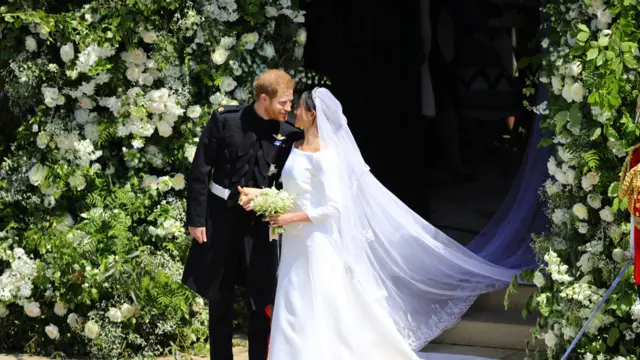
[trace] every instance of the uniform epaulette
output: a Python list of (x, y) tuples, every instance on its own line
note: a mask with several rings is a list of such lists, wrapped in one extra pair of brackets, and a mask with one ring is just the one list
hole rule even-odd
[(219, 114), (230, 113), (239, 111), (242, 107), (243, 106), (237, 105), (222, 105), (224, 106), (220, 106), (216, 109)]

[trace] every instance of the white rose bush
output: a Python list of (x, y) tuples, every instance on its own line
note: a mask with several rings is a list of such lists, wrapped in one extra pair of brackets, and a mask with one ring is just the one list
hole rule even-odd
[(49, 355), (84, 356), (99, 359), (147, 357), (178, 352), (206, 353), (208, 312), (204, 301), (180, 283), (183, 265), (191, 240), (185, 229), (185, 201), (187, 177), (200, 132), (215, 108), (251, 101), (254, 77), (268, 68), (281, 68), (290, 72), (299, 84), (323, 84), (326, 80), (300, 67), (305, 43), (304, 12), (286, 0), (191, 0), (148, 1), (144, 0), (92, 1), (82, 5), (76, 2), (16, 1), (0, 9), (0, 71), (11, 114), (21, 122), (9, 153), (0, 164), (0, 349)]
[[(545, 342), (548, 359), (560, 359), (630, 257), (629, 248), (630, 217), (626, 200), (618, 198), (620, 173), (629, 148), (639, 142), (640, 128), (637, 121), (637, 107), (640, 91), (638, 71), (640, 8), (637, 1), (559, 0), (543, 8), (546, 17), (542, 31), (542, 53), (529, 61), (539, 71), (525, 91), (529, 96), (540, 83), (548, 89), (548, 101), (529, 107), (542, 116), (541, 126), (546, 133), (541, 146), (554, 145), (556, 150), (547, 163), (549, 178), (539, 192), (546, 203), (550, 226), (547, 233), (534, 236), (534, 248), (542, 267), (528, 276), (538, 289), (530, 300), (525, 313), (537, 312), (542, 313), (533, 336)], [(640, 304), (631, 269), (624, 274), (619, 285), (588, 327), (571, 354), (570, 359), (634, 359), (639, 358)]]

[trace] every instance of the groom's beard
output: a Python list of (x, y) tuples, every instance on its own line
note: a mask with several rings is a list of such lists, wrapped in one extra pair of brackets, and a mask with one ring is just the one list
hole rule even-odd
[(267, 119), (271, 119), (275, 120), (284, 121), (287, 119), (288, 113), (284, 114), (284, 115), (278, 111), (274, 110), (273, 108), (267, 107), (265, 112), (267, 116)]

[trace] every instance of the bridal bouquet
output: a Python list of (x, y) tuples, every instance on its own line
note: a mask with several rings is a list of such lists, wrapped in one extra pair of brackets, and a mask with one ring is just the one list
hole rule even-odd
[[(254, 210), (257, 214), (262, 216), (266, 219), (273, 215), (281, 215), (286, 213), (294, 204), (294, 198), (286, 192), (273, 187), (271, 188), (265, 188), (253, 201), (252, 205)], [(277, 237), (279, 235), (284, 233), (284, 228), (280, 226), (275, 227), (271, 227), (271, 231), (272, 239)]]

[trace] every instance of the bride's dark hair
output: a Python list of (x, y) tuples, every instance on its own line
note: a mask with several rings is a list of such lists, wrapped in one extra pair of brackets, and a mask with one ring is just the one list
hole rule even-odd
[(301, 95), (299, 102), (299, 106), (302, 106), (307, 112), (316, 111), (316, 106), (311, 91), (307, 90)]

